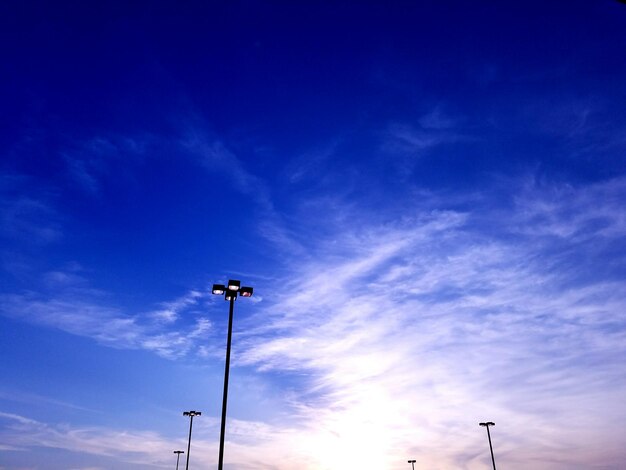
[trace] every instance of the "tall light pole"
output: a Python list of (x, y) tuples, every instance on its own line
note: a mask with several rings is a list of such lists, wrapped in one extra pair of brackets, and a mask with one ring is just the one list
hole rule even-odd
[(412, 470), (416, 469), (415, 468), (414, 465), (416, 461), (417, 460), (408, 460), (408, 464), (409, 462), (412, 466)]
[(218, 470), (223, 470), (223, 458), (227, 403), (229, 373), (232, 330), (234, 303), (237, 297), (238, 293), (243, 297), (251, 297), (253, 293), (253, 287), (240, 287), (240, 280), (229, 280), (227, 286), (220, 284), (213, 284), (212, 293), (218, 295), (224, 294), (225, 300), (230, 301), (226, 356), (223, 398), (221, 421), (220, 442), (219, 451)]
[(177, 451), (173, 451), (173, 453), (177, 454), (177, 459), (176, 470), (178, 470), (179, 466), (179, 462), (180, 454), (183, 453), (184, 453), (184, 451), (178, 450)]
[(186, 470), (188, 470), (189, 466), (190, 448), (192, 429), (193, 422), (193, 418), (196, 416), (201, 416), (202, 413), (199, 411), (195, 411), (191, 410), (193, 411), (187, 411), (183, 412), (183, 416), (189, 416), (190, 418), (190, 426), (189, 431), (188, 446), (186, 462)]
[(482, 422), (478, 424), (481, 426), (486, 427), (488, 436), (489, 443), (491, 454), (492, 462), (493, 466), (493, 470), (496, 470), (496, 467), (495, 462), (490, 434), (489, 427), (491, 426), (495, 426), (495, 422)]

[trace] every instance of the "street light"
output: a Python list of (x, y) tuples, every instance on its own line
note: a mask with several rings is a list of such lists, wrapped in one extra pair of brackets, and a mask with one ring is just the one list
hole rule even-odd
[(492, 445), (490, 435), (489, 427), (491, 426), (495, 426), (495, 422), (482, 422), (478, 424), (481, 426), (486, 427), (488, 436), (489, 443), (491, 454), (492, 462), (493, 466), (493, 470), (496, 470), (495, 460), (494, 457)]
[(190, 448), (192, 429), (193, 420), (194, 416), (201, 416), (202, 413), (199, 411), (185, 411), (184, 413), (183, 411), (183, 416), (189, 416), (190, 418), (190, 426), (189, 431), (188, 446), (186, 464), (186, 470), (188, 470), (189, 466)]
[(416, 461), (417, 460), (408, 460), (408, 464), (409, 462), (412, 466), (412, 470), (416, 469), (415, 468), (414, 465)]
[(180, 454), (183, 453), (184, 453), (184, 451), (178, 450), (177, 451), (173, 451), (173, 453), (177, 454), (177, 459), (176, 470), (178, 470), (179, 466), (179, 462)]
[(220, 442), (219, 451), (218, 470), (223, 470), (223, 459), (226, 415), (230, 359), (234, 303), (237, 297), (238, 293), (243, 297), (251, 297), (253, 293), (253, 287), (241, 287), (240, 280), (229, 280), (227, 286), (220, 284), (213, 284), (212, 293), (218, 295), (224, 295), (225, 300), (230, 301), (226, 356), (225, 365), (224, 387), (221, 422)]

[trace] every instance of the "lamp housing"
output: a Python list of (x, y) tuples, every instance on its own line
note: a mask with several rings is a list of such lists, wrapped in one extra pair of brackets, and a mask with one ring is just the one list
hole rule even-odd
[(221, 295), (225, 293), (226, 288), (224, 285), (220, 284), (214, 284), (212, 289), (212, 293), (216, 295)]
[(251, 297), (253, 293), (253, 288), (251, 287), (241, 287), (239, 291), (241, 296), (244, 297)]
[(234, 291), (238, 291), (240, 287), (240, 281), (238, 280), (229, 280), (228, 283), (228, 289)]

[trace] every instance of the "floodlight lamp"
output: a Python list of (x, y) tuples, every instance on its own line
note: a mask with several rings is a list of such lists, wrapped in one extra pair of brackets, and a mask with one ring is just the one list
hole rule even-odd
[(243, 297), (251, 297), (253, 293), (253, 288), (251, 287), (241, 287), (240, 290), (240, 295)]
[(214, 284), (212, 289), (212, 293), (216, 295), (221, 295), (225, 293), (226, 288), (224, 285), (220, 284)]
[(236, 300), (237, 296), (237, 291), (228, 290), (225, 295), (225, 300)]
[(408, 460), (408, 463), (416, 463), (416, 460)]
[(238, 280), (229, 280), (228, 283), (228, 289), (234, 291), (238, 291), (240, 287), (240, 281)]

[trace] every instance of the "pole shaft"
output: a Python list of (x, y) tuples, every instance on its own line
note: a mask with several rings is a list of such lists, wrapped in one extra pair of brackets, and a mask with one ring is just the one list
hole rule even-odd
[(491, 439), (490, 436), (489, 426), (486, 426), (487, 430), (489, 443), (490, 447), (491, 457), (492, 458), (493, 470), (496, 470), (495, 460), (494, 457)]
[(180, 453), (177, 453), (177, 459), (176, 470), (178, 470), (179, 466), (179, 463)]
[(223, 396), (221, 423), (220, 442), (219, 453), (218, 470), (223, 470), (223, 463), (224, 443), (226, 419), (227, 402), (229, 375), (230, 357), (232, 334), (233, 315), (234, 305), (234, 297), (230, 299), (229, 319), (227, 341), (227, 345), (225, 367), (224, 387)]
[(190, 425), (188, 442), (188, 446), (186, 462), (186, 470), (188, 470), (189, 466), (190, 451), (190, 447), (192, 430), (193, 419), (193, 415), (194, 414), (190, 415)]

